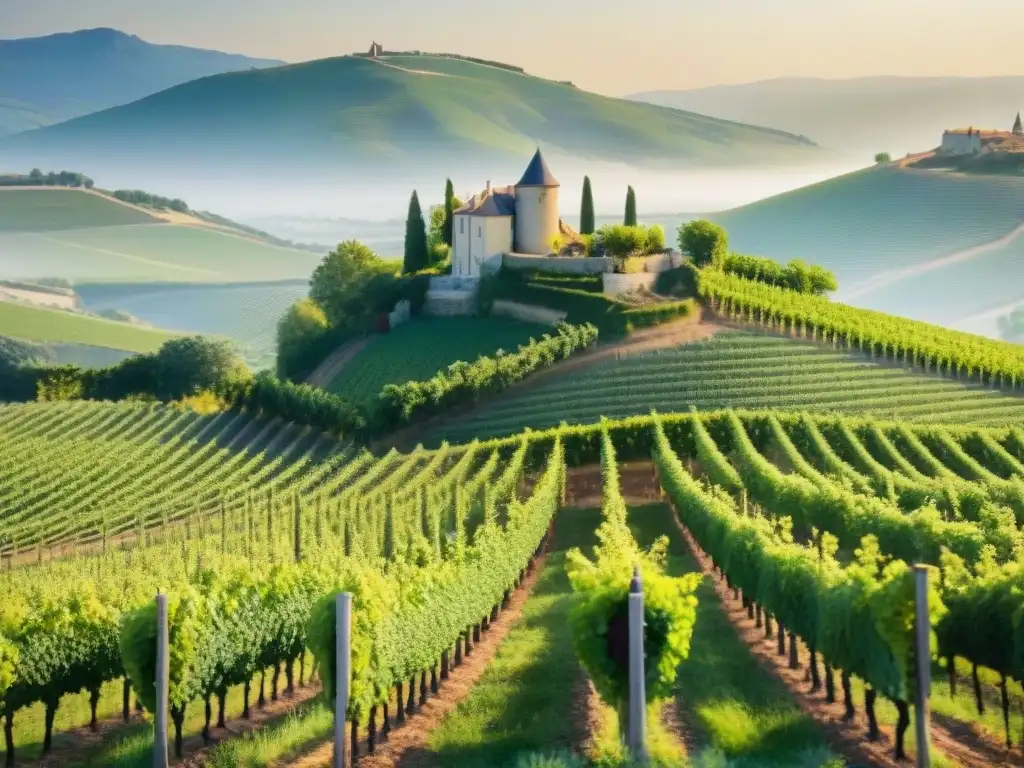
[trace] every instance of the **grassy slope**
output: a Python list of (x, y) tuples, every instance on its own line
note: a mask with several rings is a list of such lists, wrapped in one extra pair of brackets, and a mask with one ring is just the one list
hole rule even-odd
[(968, 387), (957, 382), (872, 363), (868, 359), (803, 341), (738, 332), (721, 334), (707, 341), (620, 359), (603, 361), (563, 375), (551, 375), (535, 385), (497, 397), (463, 421), (440, 427), (432, 438), (459, 441), (470, 438), (513, 433), (527, 426), (537, 428), (557, 426), (563, 420), (573, 423), (594, 423), (602, 416), (613, 418), (649, 413), (653, 408), (661, 412), (685, 412), (692, 405), (703, 411), (726, 407), (749, 408), (775, 408), (872, 414), (926, 421), (993, 423), (1024, 419), (1024, 400), (988, 389)]
[(86, 228), (158, 223), (157, 218), (132, 207), (113, 202), (99, 195), (73, 189), (27, 189), (8, 188), (0, 190), (0, 233), (33, 232), (37, 233)]
[(255, 368), (273, 367), (276, 356), (276, 324), (290, 304), (307, 293), (308, 285), (304, 282), (230, 286), (173, 286), (145, 285), (133, 291), (129, 285), (111, 296), (110, 286), (83, 286), (78, 291), (88, 309), (95, 311), (106, 308), (121, 309), (155, 326), (183, 332), (224, 336), (238, 342), (248, 363)]
[(354, 400), (362, 400), (376, 395), (385, 384), (427, 379), (456, 361), (472, 361), (483, 355), (493, 355), (499, 348), (511, 353), (531, 338), (539, 339), (543, 334), (552, 332), (551, 327), (495, 317), (449, 318), (438, 317), (415, 320), (400, 326), (387, 334), (376, 337), (345, 366), (328, 388), (332, 391)]
[[(905, 269), (1001, 238), (1024, 220), (1024, 179), (1004, 177), (953, 176), (885, 167), (852, 173), (713, 216), (728, 230), (734, 251), (758, 253), (784, 261), (795, 258), (824, 265), (836, 273), (840, 286), (839, 299), (868, 279), (887, 271)], [(850, 299), (857, 305), (947, 325), (987, 308), (1024, 297), (1020, 239), (1013, 245), (919, 275), (906, 273), (901, 279)], [(972, 280), (970, 290), (964, 290), (964, 280)]]
[(33, 307), (0, 301), (0, 334), (40, 342), (61, 342), (137, 352), (147, 352), (155, 350), (173, 335), (165, 332), (68, 312)]
[(172, 281), (215, 282), (306, 279), (321, 258), (314, 253), (284, 248), (205, 228), (161, 223), (142, 211), (80, 190), (0, 190), (0, 278), (61, 277), (78, 281)]
[[(739, 163), (757, 161), (822, 159), (826, 153), (800, 138), (785, 133), (593, 94), (560, 83), (469, 62), (425, 56), (389, 57), (382, 63), (354, 57), (331, 58), (267, 70), (251, 70), (204, 78), (129, 104), (0, 141), (0, 156), (68, 150), (59, 157), (77, 157), (82, 149), (122, 158), (162, 156), (188, 147), (190, 158), (225, 165), (266, 150), (261, 166), (265, 169), (284, 159), (315, 158), (322, 167), (328, 150), (335, 161), (378, 163), (407, 159), (413, 151), (466, 158), (482, 151), (526, 154), (539, 143), (582, 156), (601, 156), (607, 160)], [(436, 70), (443, 74), (423, 74), (422, 70)]]

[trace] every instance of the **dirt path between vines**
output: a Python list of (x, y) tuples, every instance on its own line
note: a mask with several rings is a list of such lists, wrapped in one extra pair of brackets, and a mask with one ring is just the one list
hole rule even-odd
[[(804, 678), (809, 651), (802, 643), (798, 645), (802, 668), (794, 670), (788, 668), (788, 657), (777, 656), (776, 640), (764, 638), (764, 630), (755, 626), (755, 621), (749, 618), (740, 601), (734, 600), (724, 581), (714, 575), (710, 560), (675, 515), (674, 520), (701, 569), (713, 583), (723, 611), (738, 633), (764, 668), (784, 684), (800, 707), (822, 727), (834, 749), (851, 763), (894, 768), (907, 765), (893, 759), (894, 732), (892, 726), (880, 724), (882, 739), (876, 743), (866, 741), (866, 722), (861, 708), (852, 724), (844, 721), (841, 691), (837, 691), (837, 703), (827, 704), (823, 693), (813, 694), (808, 692), (809, 685)], [(965, 724), (957, 722), (956, 735), (933, 718), (931, 736), (934, 747), (963, 768), (987, 768), (993, 766), (1024, 766), (1024, 755), (1014, 753), (973, 731)]]
[[(504, 639), (518, 620), (546, 563), (547, 552), (535, 560), (532, 570), (512, 596), (508, 608), (499, 612), (498, 617), (474, 644), (470, 656), (451, 671), (449, 679), (441, 684), (438, 693), (428, 697), (426, 704), (422, 706), (399, 727), (392, 725), (393, 729), (386, 738), (379, 738), (374, 755), (366, 754), (367, 746), (365, 739), (360, 741), (360, 756), (358, 762), (359, 768), (434, 768), (439, 765), (437, 758), (427, 747), (432, 732), (442, 724), (447, 715), (471, 694), (474, 686), (480, 680)], [(281, 768), (317, 768), (330, 765), (333, 754), (333, 743), (327, 742), (313, 750), (286, 762), (274, 763)], [(396, 703), (393, 696), (389, 709), (393, 716), (396, 709)]]
[(307, 383), (312, 386), (327, 388), (345, 366), (349, 362), (363, 349), (369, 344), (374, 336), (367, 336), (351, 340), (343, 344), (324, 360), (307, 378)]

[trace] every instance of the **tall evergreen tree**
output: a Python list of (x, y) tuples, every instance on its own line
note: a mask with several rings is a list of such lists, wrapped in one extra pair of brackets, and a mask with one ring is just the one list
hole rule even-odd
[(580, 219), (580, 234), (592, 234), (595, 229), (595, 219), (591, 185), (589, 177), (585, 176), (583, 182)]
[(1015, 121), (1013, 125), (1012, 132), (1017, 135), (1024, 134), (1024, 126), (1022, 126), (1022, 121), (1020, 113), (1018, 111)]
[(637, 222), (636, 203), (635, 193), (632, 187), (630, 185), (627, 189), (624, 222), (625, 226), (636, 226)]
[(450, 177), (446, 182), (444, 206), (443, 239), (444, 243), (449, 246), (453, 246), (453, 226), (454, 194), (453, 185)]
[(426, 268), (429, 264), (426, 227), (417, 193), (414, 189), (410, 201), (406, 225), (403, 267), (403, 273), (410, 274)]

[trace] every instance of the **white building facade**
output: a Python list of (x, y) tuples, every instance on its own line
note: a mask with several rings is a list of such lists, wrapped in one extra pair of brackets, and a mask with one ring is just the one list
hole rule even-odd
[(489, 182), (486, 189), (473, 197), (453, 213), (452, 277), (478, 278), (500, 268), (503, 254), (516, 253), (545, 255), (551, 252), (556, 238), (561, 231), (558, 213), (558, 193), (560, 185), (551, 172), (538, 149), (519, 182), (514, 186), (492, 188)]

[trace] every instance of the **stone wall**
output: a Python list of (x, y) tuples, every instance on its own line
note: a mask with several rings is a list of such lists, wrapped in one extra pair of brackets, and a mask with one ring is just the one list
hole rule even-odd
[(534, 270), (554, 273), (576, 275), (593, 275), (613, 271), (613, 259), (606, 257), (566, 257), (538, 256), (519, 254), (505, 254), (502, 261), (502, 268), (513, 270)]
[(652, 291), (659, 274), (655, 272), (640, 272), (638, 273), (626, 274), (606, 273), (602, 275), (603, 293), (610, 296), (617, 296), (632, 292), (641, 287)]

